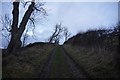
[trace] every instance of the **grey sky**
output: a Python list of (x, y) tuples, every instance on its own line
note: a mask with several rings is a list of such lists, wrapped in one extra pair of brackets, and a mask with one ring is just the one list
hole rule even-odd
[[(46, 4), (48, 11), (48, 16), (46, 20), (44, 21), (44, 25), (38, 28), (40, 28), (41, 29), (37, 29), (42, 31), (41, 27), (42, 28), (43, 27), (44, 30), (43, 31), (49, 32), (48, 30), (52, 31), (53, 28), (56, 23), (62, 22), (62, 24), (68, 28), (72, 35), (70, 36), (72, 36), (79, 32), (80, 31), (84, 31), (92, 28), (105, 27), (110, 27), (116, 24), (118, 20), (118, 7), (117, 3), (111, 2), (84, 2), (86, 3), (81, 2), (75, 3), (76, 2), (69, 3), (71, 2), (61, 2), (59, 3), (46, 3)], [(61, 40), (62, 42), (65, 40)], [(47, 32), (46, 35), (47, 37)], [(41, 34), (42, 36), (42, 33)]]
[[(47, 11), (48, 15), (49, 16), (45, 16), (47, 17), (40, 20), (37, 20), (36, 26), (35, 33), (37, 37), (37, 40), (35, 40), (30, 37), (29, 36), (28, 42), (42, 41), (46, 41), (48, 38), (52, 33), (54, 27), (56, 23), (62, 22), (63, 26), (66, 26), (70, 32), (72, 36), (76, 34), (80, 31), (85, 31), (92, 28), (104, 27), (106, 28), (110, 27), (114, 25), (118, 22), (118, 3), (116, 2), (46, 2), (45, 6), (44, 6)], [(12, 16), (11, 14), (12, 10), (12, 4), (7, 3), (3, 3), (5, 4), (2, 4), (2, 14), (8, 13)], [(24, 12), (22, 8), (21, 7), (20, 12), (22, 12), (20, 17), (22, 18)], [(30, 36), (32, 36), (32, 34), (30, 30), (28, 34)], [(64, 39), (62, 38), (60, 43), (63, 43), (64, 41)]]

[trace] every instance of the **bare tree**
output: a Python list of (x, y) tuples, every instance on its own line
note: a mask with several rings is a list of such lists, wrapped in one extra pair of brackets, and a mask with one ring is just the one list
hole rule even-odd
[[(1, 34), (2, 32), (2, 37), (6, 39), (7, 40), (7, 44), (9, 43), (11, 35), (10, 37), (10, 35), (12, 22), (12, 18), (11, 20), (8, 14), (4, 14), (6, 15), (1, 16), (0, 22), (2, 25)], [(8, 45), (6, 45), (6, 46), (7, 46)]]
[(71, 35), (67, 28), (65, 27), (64, 26), (64, 31), (65, 41), (67, 41), (68, 37)]
[(59, 35), (54, 38), (54, 42), (55, 44), (59, 44), (60, 40), (62, 36), (62, 34)]
[(20, 0), (15, 0), (13, 3), (13, 12), (12, 10), (13, 19), (11, 29), (11, 37), (10, 42), (7, 48), (7, 53), (14, 53), (20, 48), (22, 44), (21, 40), (20, 40), (23, 33), (26, 28), (26, 26), (29, 19), (30, 21), (30, 17), (34, 11), (37, 11), (38, 13), (38, 11), (45, 14), (46, 13), (42, 6), (44, 5), (42, 4), (38, 5), (40, 6), (35, 5), (35, 0), (32, 0), (31, 3), (25, 13), (20, 24), (19, 25), (18, 27), (19, 17), (19, 6)]
[(61, 26), (61, 22), (60, 24), (56, 24), (55, 27), (54, 31), (52, 35), (49, 40), (49, 43), (52, 43), (53, 42), (57, 44), (59, 43), (59, 41), (62, 31), (63, 33), (63, 28)]

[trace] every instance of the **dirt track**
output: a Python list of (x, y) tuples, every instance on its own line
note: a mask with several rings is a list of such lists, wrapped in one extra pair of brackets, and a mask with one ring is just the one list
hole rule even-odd
[(88, 78), (84, 72), (80, 67), (78, 64), (77, 66), (77, 64), (67, 53), (64, 49), (65, 48), (63, 48), (59, 46), (60, 47), (56, 47), (51, 53), (51, 54), (45, 64), (42, 70), (42, 71), (38, 76), (41, 78), (84, 78), (88, 79)]

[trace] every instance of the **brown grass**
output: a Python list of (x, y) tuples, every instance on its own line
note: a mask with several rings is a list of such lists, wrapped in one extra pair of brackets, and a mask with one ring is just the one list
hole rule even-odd
[(86, 72), (90, 75), (91, 78), (117, 78), (119, 77), (117, 71), (116, 66), (115, 68), (116, 63), (114, 59), (114, 57), (115, 51), (113, 51), (109, 50), (109, 51), (102, 48), (98, 48), (98, 47), (95, 48), (91, 47), (87, 48), (78, 46), (65, 45), (64, 47), (67, 51), (72, 58), (73, 56), (73, 58), (78, 64), (84, 68)]
[(2, 77), (5, 78), (36, 78), (40, 72), (45, 62), (50, 54), (50, 52), (53, 48), (53, 46), (51, 45), (47, 45), (41, 46), (37, 45), (37, 46), (30, 47), (25, 49), (20, 52), (19, 52), (17, 56), (14, 55), (10, 55), (6, 57), (3, 57), (3, 61), (2, 70), (3, 68)]

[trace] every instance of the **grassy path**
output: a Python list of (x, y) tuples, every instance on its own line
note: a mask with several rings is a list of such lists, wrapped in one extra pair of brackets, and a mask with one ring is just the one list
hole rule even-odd
[(86, 77), (82, 70), (81, 71), (77, 65), (76, 67), (76, 64), (67, 54), (64, 49), (60, 46), (56, 47), (52, 52), (52, 53), (50, 57), (52, 57), (48, 59), (45, 65), (41, 74), (41, 75), (43, 75), (38, 77), (45, 78), (86, 78)]
[(50, 78), (68, 78), (72, 76), (70, 72), (69, 71), (69, 67), (68, 69), (69, 66), (63, 53), (62, 52), (61, 48), (59, 47), (58, 47), (55, 52), (56, 52), (56, 53), (52, 61), (51, 69), (50, 74)]

